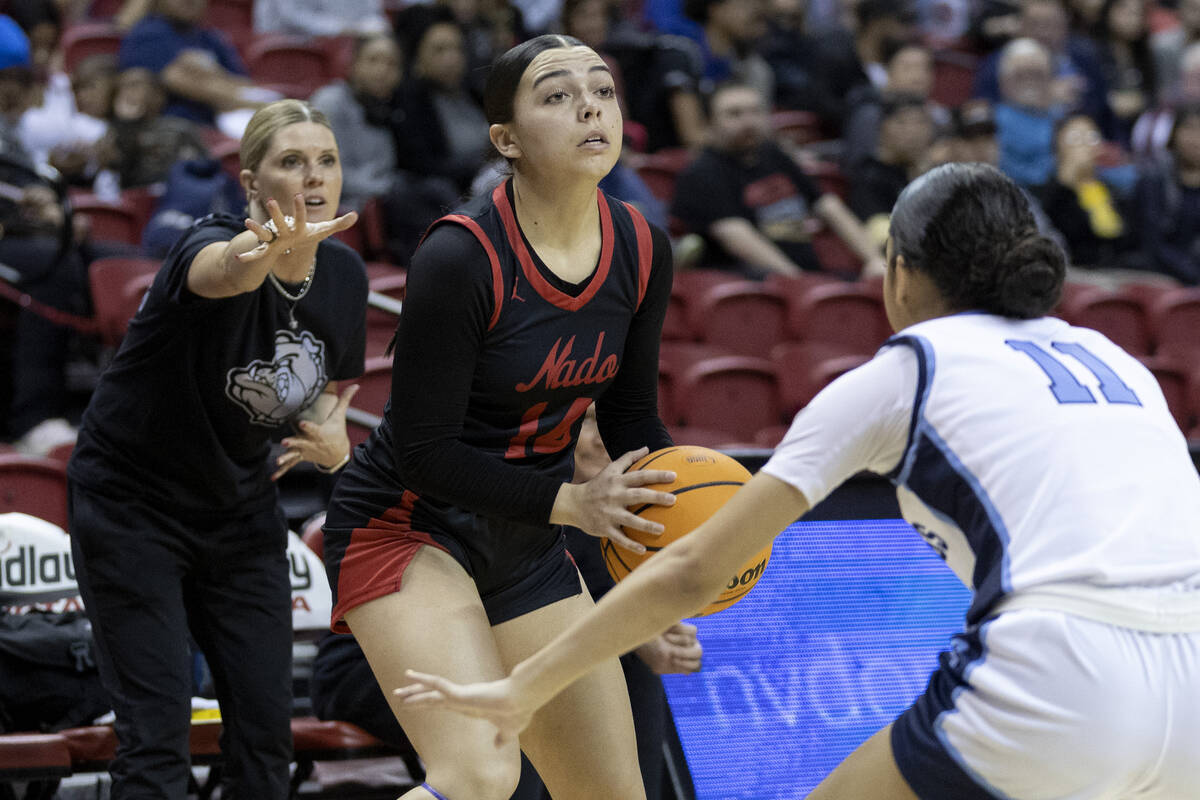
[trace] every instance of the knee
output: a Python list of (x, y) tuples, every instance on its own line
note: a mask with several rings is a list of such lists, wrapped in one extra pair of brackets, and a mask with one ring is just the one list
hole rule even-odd
[(508, 758), (484, 758), (458, 762), (447, 768), (430, 767), (426, 775), (426, 782), (449, 800), (508, 800), (516, 790), (520, 775), (520, 760), (519, 756)]

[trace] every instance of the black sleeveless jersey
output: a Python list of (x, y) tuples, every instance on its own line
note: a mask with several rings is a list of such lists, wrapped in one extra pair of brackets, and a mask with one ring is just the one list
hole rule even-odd
[[(596, 400), (602, 435), (611, 450), (666, 446), (671, 442), (657, 416), (657, 345), (670, 288), (670, 251), (661, 232), (653, 232), (637, 209), (597, 192), (602, 239), (600, 256), (591, 277), (574, 286), (561, 282), (539, 262), (518, 227), (508, 180), (488, 195), (437, 221), (428, 231), (409, 272), (410, 290), (399, 327), (391, 397), (382, 424), (358, 450), (337, 484), (327, 525), (352, 527), (402, 505), (419, 520), (422, 505), (447, 509), (452, 506), (482, 516), (545, 526), (559, 485), (572, 478), (574, 446), (586, 407)], [(447, 393), (456, 405), (436, 427), (408, 415), (422, 404), (422, 393)], [(473, 363), (438, 361), (441, 349), (460, 355), (466, 349)], [(441, 303), (442, 327), (427, 303)], [(465, 348), (450, 332), (465, 328)], [(628, 369), (632, 358), (640, 369)]]

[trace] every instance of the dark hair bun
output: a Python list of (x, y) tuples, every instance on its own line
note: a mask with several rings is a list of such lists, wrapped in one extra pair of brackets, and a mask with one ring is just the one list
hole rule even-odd
[(1066, 269), (1065, 254), (1055, 242), (1038, 233), (1032, 233), (1017, 242), (1005, 252), (996, 274), (995, 296), (996, 306), (995, 311), (1006, 316), (1021, 318), (1033, 318), (1045, 315), (1056, 305), (1061, 295)]

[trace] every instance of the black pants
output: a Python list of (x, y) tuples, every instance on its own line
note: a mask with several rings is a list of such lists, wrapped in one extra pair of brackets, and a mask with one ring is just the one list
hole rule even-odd
[(193, 676), (189, 632), (204, 653), (212, 673), (224, 724), (221, 745), (225, 774), (223, 797), (238, 800), (282, 800), (287, 797), (291, 750), (291, 618), (285, 523), (276, 507), (247, 517), (200, 523), (127, 498), (112, 501), (73, 484), (70, 496), (70, 526), (77, 579), (93, 626), (101, 676), (114, 706), (119, 747), (111, 767), (113, 800), (136, 798), (185, 798), (190, 772), (189, 737)]

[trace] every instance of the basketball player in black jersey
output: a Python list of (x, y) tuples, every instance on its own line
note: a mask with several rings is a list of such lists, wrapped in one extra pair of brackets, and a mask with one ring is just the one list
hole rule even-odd
[[(657, 414), (657, 352), (671, 282), (669, 242), (631, 207), (602, 195), (596, 187), (620, 156), (622, 123), (611, 74), (596, 53), (570, 37), (543, 35), (500, 56), (489, 77), (485, 104), (493, 146), (512, 164), (513, 175), (490, 194), (434, 224), (414, 257), (397, 338), (391, 398), (380, 427), (356, 451), (333, 493), (323, 542), (334, 600), (334, 630), (353, 630), (386, 694), (403, 682), (405, 669), (436, 669), (464, 682), (493, 679), (551, 639), (593, 605), (564, 546), (563, 524), (641, 552), (619, 526), (659, 533), (662, 527), (631, 515), (629, 504), (674, 502), (671, 495), (641, 487), (675, 477), (665, 471), (623, 472), (642, 453), (672, 444)], [(519, 741), (554, 798), (643, 799), (630, 706), (616, 659), (544, 709)], [(519, 755), (515, 742), (499, 746), (492, 726), (444, 713), (416, 713), (394, 705), (398, 719), (427, 766), (426, 783), (402, 796), (406, 800), (506, 800), (518, 781)], [(571, 484), (574, 446), (587, 406), (595, 400), (600, 433), (615, 462), (586, 483)]]

